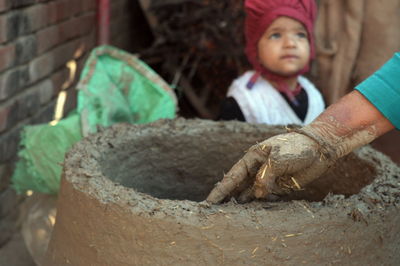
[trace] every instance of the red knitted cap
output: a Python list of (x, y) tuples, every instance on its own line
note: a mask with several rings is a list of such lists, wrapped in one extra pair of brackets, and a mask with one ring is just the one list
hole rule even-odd
[(256, 71), (270, 79), (279, 81), (282, 77), (273, 73), (261, 65), (258, 59), (258, 51), (257, 46), (258, 42), (265, 31), (274, 20), (280, 16), (284, 16), (292, 18), (303, 24), (308, 34), (308, 38), (310, 45), (310, 61), (308, 65), (298, 73), (296, 75), (303, 74), (309, 70), (311, 60), (315, 57), (314, 46), (314, 35), (313, 31), (317, 10), (315, 0), (246, 0), (245, 3), (246, 16), (245, 23), (245, 28), (246, 46), (245, 50), (248, 60)]

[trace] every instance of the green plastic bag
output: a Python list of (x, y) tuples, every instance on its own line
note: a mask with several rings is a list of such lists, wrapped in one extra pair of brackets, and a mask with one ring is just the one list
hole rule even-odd
[(92, 51), (81, 74), (80, 80), (77, 86), (78, 92), (78, 99), (77, 110), (54, 126), (47, 124), (25, 126), (22, 133), (18, 160), (12, 178), (12, 185), (18, 193), (23, 193), (29, 190), (49, 194), (57, 194), (58, 192), (65, 153), (78, 141), (83, 137), (96, 132), (98, 126), (107, 127), (119, 122), (138, 123), (147, 123), (163, 118), (175, 118), (177, 109), (177, 101), (172, 89), (149, 67), (135, 56), (110, 46), (101, 46)]
[(152, 122), (161, 118), (174, 118), (176, 114), (177, 101), (175, 95), (170, 87), (149, 67), (135, 56), (108, 46), (104, 46), (94, 50), (88, 59), (87, 64), (82, 73), (82, 78), (77, 87), (79, 91), (78, 98), (78, 111), (81, 115), (84, 135), (96, 132), (97, 125), (101, 125), (107, 127), (117, 122), (144, 123)]
[(29, 190), (31, 190), (48, 194), (54, 194), (58, 191), (62, 168), (60, 164), (63, 162), (65, 153), (71, 146), (82, 138), (80, 127), (80, 119), (79, 114), (75, 113), (64, 119), (54, 126), (51, 126), (47, 124), (43, 124), (31, 126), (25, 126), (21, 134), (21, 141), (20, 145), (23, 147), (18, 154), (20, 159), (17, 163), (12, 179), (13, 186), (19, 194)]

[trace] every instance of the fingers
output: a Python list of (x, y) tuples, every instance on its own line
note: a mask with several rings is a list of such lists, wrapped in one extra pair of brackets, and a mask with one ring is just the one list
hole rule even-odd
[[(329, 168), (330, 164), (328, 161), (323, 161), (316, 159), (308, 165), (303, 165), (304, 167), (293, 172), (282, 170), (282, 167), (275, 168), (272, 162), (269, 166), (266, 162), (257, 174), (253, 189), (254, 197), (260, 199), (267, 199), (274, 195), (282, 195), (289, 194), (296, 190), (302, 190), (308, 184), (321, 176)], [(277, 182), (278, 177), (280, 182)]]
[(244, 190), (243, 185), (247, 183), (250, 184), (255, 178), (256, 173), (260, 166), (267, 158), (270, 150), (267, 146), (253, 146), (243, 157), (242, 159), (238, 161), (224, 177), (222, 181), (217, 184), (207, 197), (206, 201), (210, 203), (219, 203), (224, 200), (227, 196), (231, 195), (237, 188), (242, 187)]
[[(325, 169), (322, 165), (319, 167), (320, 164), (315, 163), (317, 157), (313, 156), (296, 157), (296, 158), (290, 156), (286, 157), (282, 157), (273, 153), (272, 153), (266, 163), (264, 163), (258, 172), (254, 184), (254, 196), (259, 199), (268, 197), (273, 194), (281, 195), (288, 194), (289, 192), (307, 184), (312, 180), (318, 177), (321, 173), (320, 169)], [(291, 182), (283, 182), (286, 178)], [(278, 177), (281, 182), (277, 182)]]
[(265, 198), (270, 194), (271, 194), (275, 186), (275, 181), (277, 177), (281, 174), (283, 174), (276, 170), (280, 169), (275, 167), (272, 164), (270, 159), (265, 163), (264, 163), (258, 172), (253, 186), (254, 196), (257, 198)]
[[(218, 203), (230, 196), (236, 195), (237, 192), (242, 192), (239, 197), (239, 201), (246, 202), (254, 198), (269, 198), (274, 194), (280, 195), (289, 193), (294, 189), (299, 189), (318, 177), (328, 168), (329, 164), (320, 154), (318, 143), (306, 136), (295, 133), (288, 133), (288, 134), (276, 136), (250, 148), (240, 161), (234, 165), (231, 169), (224, 177), (222, 181), (218, 183), (205, 200), (210, 203)], [(278, 177), (280, 182), (276, 182)]]
[(302, 170), (297, 173), (295, 178), (300, 186), (303, 187), (310, 183), (321, 176), (328, 169), (332, 162), (323, 160), (317, 159), (311, 166)]
[(241, 193), (238, 199), (238, 202), (241, 203), (246, 203), (252, 201), (254, 198), (254, 191), (253, 186), (250, 186)]

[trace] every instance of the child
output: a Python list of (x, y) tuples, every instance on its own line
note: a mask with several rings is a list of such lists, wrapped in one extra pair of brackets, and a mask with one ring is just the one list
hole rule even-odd
[(313, 27), (317, 8), (314, 0), (245, 0), (246, 15), (245, 26), (246, 47), (245, 51), (248, 59), (254, 69), (245, 73), (233, 82), (228, 91), (227, 98), (223, 101), (220, 116), (220, 120), (230, 120), (235, 119), (252, 123), (264, 123), (272, 125), (278, 125), (297, 124), (302, 125), (310, 123), (324, 110), (324, 102), (320, 93), (311, 82), (301, 75), (309, 70), (311, 60), (314, 58), (314, 46)]

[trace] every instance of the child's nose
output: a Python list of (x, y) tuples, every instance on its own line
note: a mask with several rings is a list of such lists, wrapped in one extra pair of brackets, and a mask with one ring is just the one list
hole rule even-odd
[(285, 36), (284, 39), (284, 46), (287, 47), (295, 47), (296, 45), (296, 40), (294, 36)]

